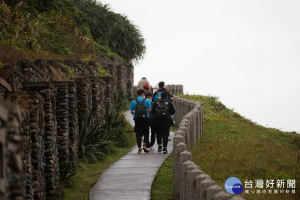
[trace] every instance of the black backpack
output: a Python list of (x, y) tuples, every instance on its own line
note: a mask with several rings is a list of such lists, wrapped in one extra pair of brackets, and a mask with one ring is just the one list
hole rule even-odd
[(135, 119), (142, 119), (147, 117), (147, 113), (146, 106), (144, 103), (146, 99), (142, 99), (144, 100), (141, 102), (138, 101), (138, 99), (136, 99), (137, 105), (136, 104), (135, 115)]
[(156, 115), (157, 117), (168, 116), (169, 114), (168, 108), (169, 106), (169, 102), (167, 100), (163, 99), (159, 99), (156, 103), (157, 104), (156, 107)]

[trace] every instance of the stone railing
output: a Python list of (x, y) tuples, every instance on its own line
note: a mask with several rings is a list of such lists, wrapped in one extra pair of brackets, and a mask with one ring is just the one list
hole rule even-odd
[(222, 187), (218, 186), (214, 180), (208, 175), (203, 172), (192, 160), (192, 154), (188, 151), (194, 147), (195, 147), (197, 141), (199, 140), (203, 133), (203, 111), (200, 103), (180, 98), (174, 96), (174, 104), (177, 110), (174, 119), (179, 126), (179, 130), (175, 134), (173, 141), (173, 163), (174, 169), (173, 173), (174, 179), (174, 193), (175, 199), (186, 200), (228, 200), (226, 199), (235, 200), (242, 200), (242, 197), (229, 195)]
[(183, 94), (183, 85), (166, 85), (165, 87), (170, 93), (174, 95), (179, 94)]
[[(114, 90), (121, 89), (126, 93), (131, 93), (133, 89), (133, 65), (123, 63), (122, 61), (105, 57), (98, 61), (98, 65), (94, 60), (89, 62), (68, 60), (51, 60), (47, 61), (40, 59), (33, 62), (27, 59), (23, 59), (15, 66), (7, 64), (0, 69), (0, 200), (6, 200), (10, 199), (27, 200), (39, 199), (44, 200), (61, 199), (61, 175), (66, 166), (74, 169), (77, 163), (78, 141), (78, 123), (85, 114), (86, 110), (92, 111), (94, 117), (102, 123), (104, 118), (105, 105), (112, 107)], [(98, 77), (99, 62), (112, 76)]]

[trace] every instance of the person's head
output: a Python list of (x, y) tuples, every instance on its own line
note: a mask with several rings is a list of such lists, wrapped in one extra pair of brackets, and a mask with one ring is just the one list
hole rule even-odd
[(159, 82), (158, 86), (159, 84), (159, 88), (164, 88), (165, 83), (162, 81), (160, 82)]
[(161, 94), (161, 98), (166, 99), (168, 98), (168, 96), (167, 92), (162, 92)]
[(143, 89), (139, 89), (138, 91), (137, 89), (137, 95), (140, 96), (144, 96), (145, 94)]
[(144, 97), (147, 99), (152, 100), (152, 95), (153, 94), (149, 93)]

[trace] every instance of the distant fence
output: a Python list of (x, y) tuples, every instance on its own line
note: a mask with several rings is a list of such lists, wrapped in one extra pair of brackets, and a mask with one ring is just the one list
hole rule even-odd
[(173, 160), (174, 192), (175, 199), (184, 200), (228, 200), (226, 199), (235, 200), (243, 200), (242, 197), (229, 195), (223, 188), (216, 184), (216, 182), (208, 175), (203, 172), (192, 160), (192, 154), (188, 151), (195, 146), (197, 141), (199, 140), (203, 133), (203, 111), (200, 103), (180, 98), (175, 96), (174, 99), (174, 103), (177, 110), (174, 119), (179, 126), (179, 130), (175, 134), (173, 141)]
[[(179, 94), (183, 94), (183, 85), (166, 85), (165, 88), (168, 91), (172, 94), (174, 95)], [(160, 88), (152, 88), (152, 91), (153, 93), (159, 89)]]

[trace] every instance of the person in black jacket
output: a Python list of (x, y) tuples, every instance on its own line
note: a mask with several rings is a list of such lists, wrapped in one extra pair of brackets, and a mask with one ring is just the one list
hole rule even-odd
[(173, 95), (168, 92), (164, 87), (165, 83), (162, 81), (158, 83), (159, 87), (159, 88), (153, 95), (152, 103), (153, 101), (154, 103), (159, 99), (161, 98), (161, 93), (166, 92), (168, 96), (168, 99), (173, 101)]
[[(174, 114), (175, 112), (176, 111), (172, 101), (168, 99), (168, 93), (166, 92), (162, 92), (161, 94), (161, 98), (156, 101), (153, 105), (153, 111), (152, 111), (155, 116), (155, 124), (157, 136), (158, 152), (161, 152), (163, 149), (163, 153), (166, 154), (168, 153), (167, 149), (169, 132), (170, 132), (170, 116)], [(162, 145), (162, 140), (163, 142), (163, 148)]]
[[(150, 149), (151, 150), (155, 149), (154, 148), (155, 141), (157, 137), (156, 133), (155, 122), (155, 116), (151, 111), (150, 115), (149, 124), (151, 131)], [(150, 101), (151, 101), (152, 105), (153, 108), (152, 95), (153, 94), (149, 93), (144, 97), (147, 99)]]

